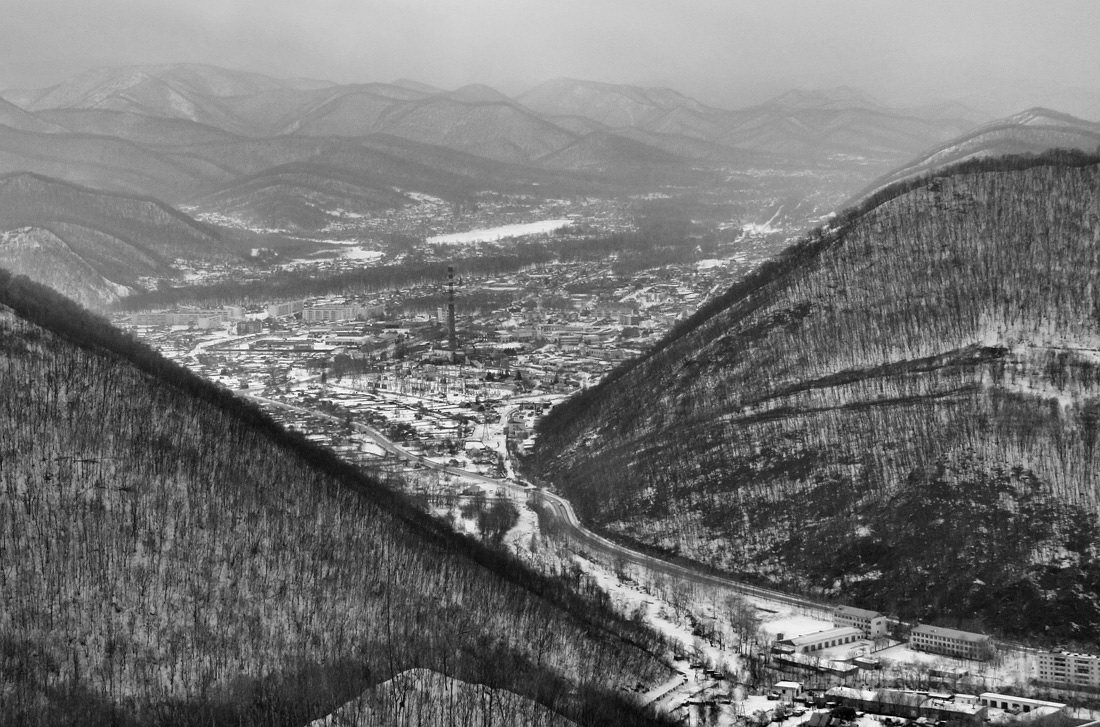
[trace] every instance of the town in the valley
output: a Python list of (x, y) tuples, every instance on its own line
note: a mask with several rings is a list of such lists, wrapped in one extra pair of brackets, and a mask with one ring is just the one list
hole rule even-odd
[(769, 245), (745, 232), (742, 245), (717, 258), (618, 276), (608, 262), (548, 262), (509, 273), (471, 275), (455, 264), (434, 279), (353, 296), (334, 295), (271, 300), (245, 306), (187, 307), (119, 313), (114, 320), (173, 360), (255, 402), (274, 417), (345, 458), (390, 479), (431, 512), (474, 537), (489, 537), (485, 509), (495, 500), (513, 503), (507, 534), (495, 533), (497, 541), (540, 568), (569, 568), (602, 586), (623, 611), (643, 617), (678, 646), (680, 677), (640, 698), (690, 724), (780, 723), (826, 727), (827, 716), (846, 706), (863, 727), (906, 723), (1027, 723), (1073, 715), (1089, 719), (1100, 690), (1100, 656), (998, 643), (986, 635), (928, 624), (904, 624), (876, 611), (695, 586), (686, 595), (658, 575), (591, 551), (559, 531), (526, 495), (535, 488), (518, 477), (514, 461), (533, 444), (538, 419), (558, 402), (600, 381), (615, 365), (641, 354), (677, 322), (760, 260)]

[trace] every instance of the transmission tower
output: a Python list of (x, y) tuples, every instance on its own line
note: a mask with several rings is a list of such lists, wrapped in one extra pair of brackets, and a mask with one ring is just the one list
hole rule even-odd
[(456, 363), (457, 343), (455, 313), (455, 291), (454, 266), (448, 266), (448, 339), (451, 363)]

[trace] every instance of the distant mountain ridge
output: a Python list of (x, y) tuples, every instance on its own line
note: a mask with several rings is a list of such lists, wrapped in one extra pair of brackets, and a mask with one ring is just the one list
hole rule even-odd
[[(757, 107), (736, 110), (716, 109), (668, 88), (647, 88), (572, 79), (551, 80), (513, 98), (487, 86), (474, 84), (448, 92), (413, 82), (340, 85), (283, 80), (203, 66), (187, 65), (102, 69), (39, 91), (8, 91), (0, 95), (30, 111), (103, 110), (194, 122), (239, 135), (257, 137), (300, 135), (356, 138), (383, 133), (511, 163), (562, 168), (564, 158), (571, 159), (572, 170), (629, 178), (653, 151), (643, 151), (639, 144), (680, 156), (684, 168), (697, 159), (745, 158), (744, 153), (766, 153), (803, 163), (858, 150), (848, 139), (878, 138), (872, 154), (899, 163), (916, 151), (960, 133), (974, 121), (919, 111), (889, 109), (856, 90), (792, 91)], [(608, 142), (577, 144), (591, 132), (631, 137), (640, 153), (621, 168), (609, 160), (560, 154), (566, 147), (600, 149)], [(666, 162), (649, 171), (671, 170)]]
[[(789, 92), (757, 106), (731, 110), (712, 107), (673, 90), (565, 79), (547, 82), (513, 99), (483, 84), (445, 91), (414, 82), (345, 84), (281, 79), (200, 65), (101, 68), (47, 89), (4, 92), (0, 108), (0, 173), (29, 172), (92, 188), (160, 199), (231, 227), (316, 233), (345, 218), (408, 205), (411, 191), (466, 205), (482, 191), (544, 199), (584, 195), (624, 197), (667, 187), (694, 191), (720, 184), (762, 185), (752, 204), (783, 205), (796, 216), (825, 213), (840, 195), (806, 188), (819, 175), (843, 193), (972, 127), (965, 109), (949, 104), (930, 109), (894, 109), (850, 88)], [(19, 244), (55, 247), (63, 237), (21, 236)], [(91, 287), (104, 292), (104, 281), (91, 280)]]
[(10, 102), (0, 99), (0, 125), (22, 131), (30, 131), (46, 133), (61, 131), (64, 129), (46, 121)]
[(880, 178), (854, 198), (853, 202), (891, 184), (925, 175), (970, 159), (1019, 154), (1039, 154), (1051, 149), (1073, 149), (1088, 152), (1100, 150), (1100, 122), (1092, 122), (1046, 108), (1035, 107), (1002, 119), (992, 121), (922, 153), (917, 158)]
[[(584, 117), (613, 129), (675, 135), (742, 151), (764, 152), (805, 162), (823, 159), (831, 155), (867, 152), (900, 162), (936, 140), (948, 138), (970, 128), (975, 122), (973, 114), (958, 115), (959, 108), (892, 109), (854, 88), (787, 92), (756, 106), (732, 110), (710, 107), (670, 89), (641, 88), (560, 78), (541, 85), (517, 97), (524, 104), (549, 116)], [(877, 140), (877, 146), (861, 148), (860, 141), (867, 139)]]
[(128, 111), (140, 108), (147, 112), (160, 109), (161, 115), (191, 117), (198, 113), (201, 106), (194, 100), (199, 97), (227, 98), (250, 95), (277, 90), (309, 91), (329, 87), (331, 83), (296, 79), (282, 80), (255, 73), (236, 71), (200, 64), (168, 64), (164, 65), (92, 69), (65, 82), (45, 89), (3, 92), (3, 97), (30, 111), (64, 108), (97, 108)]

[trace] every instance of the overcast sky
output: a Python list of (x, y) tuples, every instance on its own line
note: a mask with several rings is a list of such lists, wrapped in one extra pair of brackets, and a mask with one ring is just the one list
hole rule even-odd
[(742, 106), (791, 88), (860, 87), (890, 102), (966, 97), (999, 113), (1042, 103), (1091, 107), (1100, 101), (1100, 2), (1089, 0), (425, 0), (0, 0), (0, 88), (39, 87), (53, 84), (90, 67), (152, 63), (201, 62), (281, 76), (306, 76), (342, 82), (414, 79), (450, 88), (477, 81), (513, 92), (558, 76), (673, 87), (717, 105)]

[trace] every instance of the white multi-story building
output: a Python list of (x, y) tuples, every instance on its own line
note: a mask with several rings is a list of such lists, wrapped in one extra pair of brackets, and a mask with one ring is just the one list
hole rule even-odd
[(350, 320), (356, 319), (360, 314), (361, 308), (353, 305), (322, 305), (309, 308), (302, 310), (303, 317), (303, 321), (308, 322), (330, 322)]
[(268, 316), (272, 318), (278, 318), (296, 315), (301, 313), (304, 309), (304, 301), (299, 300), (272, 304), (267, 307)]
[(875, 638), (886, 635), (887, 629), (887, 618), (879, 612), (848, 606), (838, 606), (833, 613), (833, 625), (839, 627), (850, 627), (859, 628), (868, 638)]
[(1100, 687), (1100, 656), (1062, 651), (1040, 653), (1038, 661), (1038, 679), (1043, 682), (1067, 686)]
[(988, 635), (974, 633), (942, 627), (920, 624), (911, 631), (909, 644), (912, 649), (966, 659), (985, 660), (991, 657), (992, 641)]

